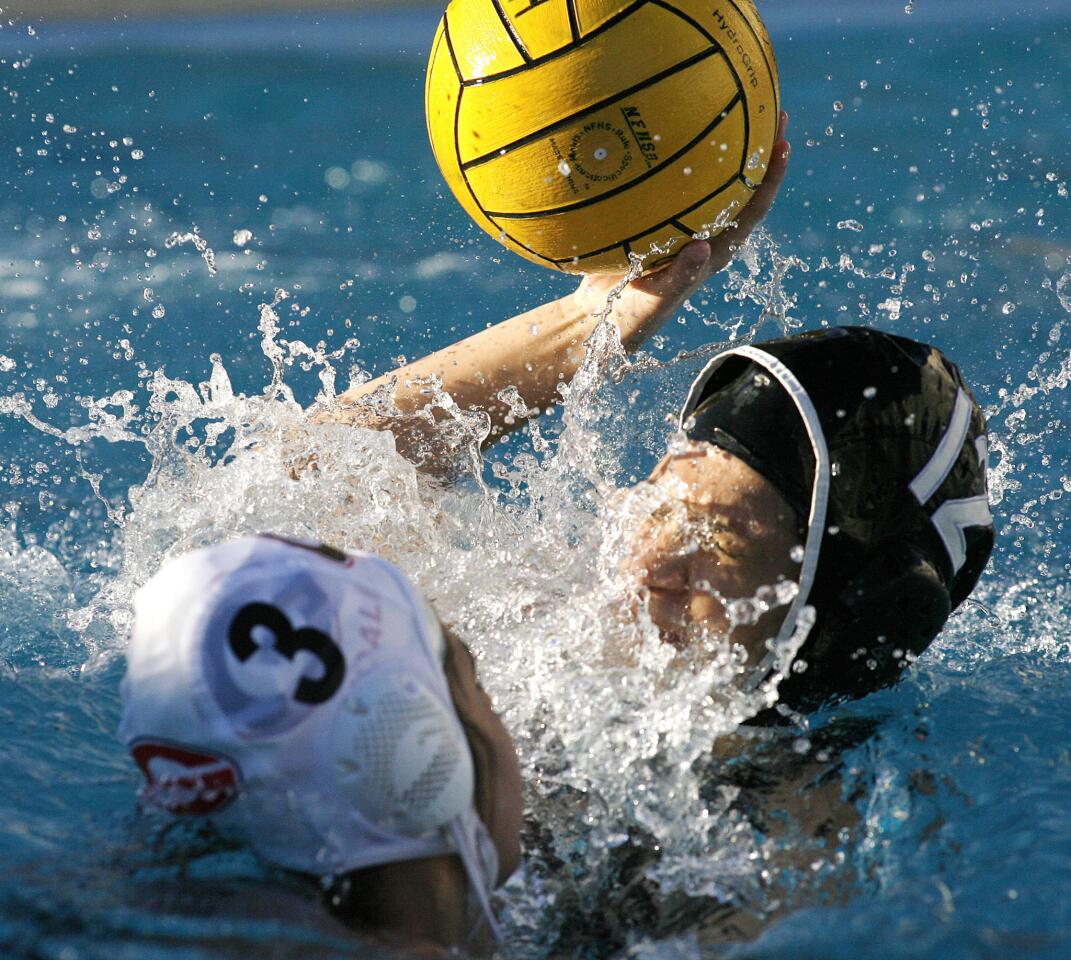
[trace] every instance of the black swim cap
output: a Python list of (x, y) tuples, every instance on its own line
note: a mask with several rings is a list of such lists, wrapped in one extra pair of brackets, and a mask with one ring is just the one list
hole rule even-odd
[[(808, 710), (834, 698), (858, 697), (895, 681), (900, 669), (929, 645), (951, 613), (972, 591), (992, 551), (994, 531), (987, 495), (987, 434), (985, 418), (956, 367), (933, 347), (870, 329), (849, 327), (812, 332), (728, 351), (713, 358), (693, 384), (680, 418), (681, 429), (692, 439), (710, 442), (738, 456), (774, 485), (798, 514), (804, 551), (797, 593), (777, 640), (786, 645), (813, 607), (815, 621), (778, 688), (780, 702), (796, 710)], [(759, 683), (774, 671), (776, 656), (769, 654), (757, 679)]]

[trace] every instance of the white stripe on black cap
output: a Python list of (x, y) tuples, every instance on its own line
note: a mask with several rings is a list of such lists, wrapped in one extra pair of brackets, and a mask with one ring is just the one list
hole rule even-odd
[[(831, 464), (824, 432), (815, 406), (803, 385), (787, 366), (771, 354), (752, 346), (744, 346), (721, 353), (710, 361), (693, 383), (678, 423), (682, 430), (704, 392), (706, 385), (720, 366), (731, 357), (738, 356), (748, 359), (769, 372), (780, 384), (794, 404), (805, 426), (815, 459), (814, 481), (811, 493), (804, 554), (798, 581), (798, 591), (778, 633), (776, 648), (783, 649), (794, 635), (814, 584), (826, 523), (831, 475)], [(749, 686), (753, 689), (763, 682), (776, 663), (777, 655), (772, 649), (759, 665)]]

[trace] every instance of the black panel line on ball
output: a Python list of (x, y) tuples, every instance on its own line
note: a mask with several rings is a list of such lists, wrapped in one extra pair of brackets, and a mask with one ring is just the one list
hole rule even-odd
[(694, 231), (678, 219), (675, 218), (669, 221), (669, 225), (680, 231), (690, 237), (693, 237)]
[(513, 23), (507, 17), (501, 5), (501, 0), (492, 0), (492, 3), (503, 26), (507, 31), (512, 39), (525, 64), (531, 64), (533, 61)]
[(617, 92), (601, 101), (588, 105), (576, 112), (514, 141), (466, 162), (463, 169), (468, 170), (491, 161), (512, 151), (538, 141), (557, 129), (565, 127), (590, 114), (598, 111), (656, 84), (680, 71), (685, 70), (713, 56), (724, 55), (720, 50), (707, 49), (628, 88)]
[(735, 0), (725, 0), (737, 13), (745, 23), (757, 45), (763, 58), (774, 93), (775, 99), (775, 123), (779, 123), (779, 86), (775, 78), (775, 73), (766, 52), (766, 48), (750, 21), (740, 9)]
[(575, 4), (575, 0), (565, 0), (569, 21), (572, 40), (575, 45), (581, 43), (581, 37)]
[[(472, 200), (477, 209), (487, 216), (470, 184), (461, 161), (459, 133), (460, 112), (463, 90), (459, 89), (455, 107), (453, 138), (455, 156), (459, 171)], [(452, 42), (449, 35), (448, 25), (444, 30), (444, 34), (452, 57), (453, 55)], [(501, 230), (500, 226), (488, 217), (487, 217), (497, 229)]]
[(726, 62), (729, 68), (738, 91), (746, 103), (746, 96), (743, 85), (735, 66), (723, 47), (712, 34), (701, 25), (698, 21), (662, 0), (651, 0), (652, 4), (662, 8), (682, 19), (708, 40), (708, 42), (725, 56)]
[(484, 77), (463, 81), (463, 86), (481, 85), (512, 77), (527, 70), (531, 67), (537, 67), (573, 52), (577, 47), (590, 42), (628, 17), (647, 4), (650, 0), (637, 0), (591, 31), (576, 43), (572, 43), (527, 62), (523, 65), (505, 70), (499, 73)]
[(653, 5), (661, 8), (685, 21), (690, 25), (715, 47), (720, 50), (724, 50), (722, 46), (711, 33), (692, 17), (663, 0), (649, 0)]
[(743, 114), (744, 116), (744, 149), (742, 152), (740, 169), (739, 174), (741, 178), (745, 177), (745, 170), (749, 161), (749, 156), (748, 151), (750, 144), (750, 117), (747, 103), (745, 98)]
[(636, 241), (653, 232), (672, 224), (673, 220), (687, 215), (715, 198), (735, 183), (739, 182), (739, 176), (735, 174), (732, 177), (712, 192), (684, 210), (680, 211), (671, 218), (650, 227), (624, 241), (618, 241), (598, 249), (574, 257), (570, 257), (553, 261), (558, 264), (569, 263), (585, 259), (607, 252), (618, 246)]
[[(439, 49), (442, 44), (445, 37), (446, 27), (446, 18), (444, 13), (442, 27), (442, 31), (438, 33), (429, 60), (428, 81), (430, 81), (431, 73), (430, 66), (435, 62)], [(427, 96), (426, 94), (428, 83), (426, 80), (425, 89), (425, 104), (427, 104)], [(458, 73), (457, 78), (460, 83), (461, 79)], [(456, 62), (454, 65), (456, 74)]]
[[(483, 208), (473, 190), (461, 162), (460, 154), (459, 125), (461, 102), (463, 95), (463, 87), (459, 87), (454, 119), (454, 143), (455, 155), (459, 170), (474, 204), (500, 233), (519, 247), (552, 268), (560, 270), (564, 269), (559, 263), (535, 251), (505, 231), (500, 224), (494, 221)], [(443, 37), (447, 44), (447, 48), (457, 71), (457, 64), (449, 31), (449, 25), (444, 16), (444, 24)], [(458, 76), (460, 80), (460, 70)]]
[[(460, 84), (463, 80), (450, 35), (448, 15), (444, 13), (443, 24), (443, 38), (446, 43), (449, 55), (459, 82)], [(460, 103), (461, 90), (458, 90), (458, 102)], [(456, 133), (456, 124), (455, 126), (455, 135)]]
[[(740, 172), (742, 176), (748, 160), (748, 148), (750, 144), (750, 112), (746, 94), (742, 81), (731, 58), (727, 54), (712, 34), (703, 27), (698, 21), (662, 0), (650, 0), (653, 4), (673, 13), (686, 22), (705, 37), (713, 46), (723, 53), (737, 89), (739, 97), (744, 101), (744, 149), (741, 160)], [(731, 0), (727, 0), (741, 17), (739, 9)]]
[[(561, 262), (553, 260), (535, 251), (530, 247), (520, 241), (515, 237), (500, 228), (502, 236), (503, 236), (533, 256), (537, 258), (545, 264), (555, 269), (562, 270)], [(495, 226), (500, 226), (496, 222)]]
[(689, 142), (659, 164), (645, 171), (638, 177), (596, 196), (587, 198), (573, 203), (546, 210), (518, 213), (520, 212), (487, 211), (488, 217), (498, 217), (508, 220), (518, 220), (531, 219), (571, 212), (604, 201), (625, 191), (633, 189), (678, 160), (694, 148), (707, 136), (721, 124), (741, 100), (738, 93), (712, 122)]
[[(737, 182), (739, 182), (739, 177), (734, 175), (710, 194), (685, 209), (678, 212), (675, 217), (680, 218), (688, 215), (695, 210), (709, 202)], [(662, 224), (658, 226), (663, 226), (666, 224)]]

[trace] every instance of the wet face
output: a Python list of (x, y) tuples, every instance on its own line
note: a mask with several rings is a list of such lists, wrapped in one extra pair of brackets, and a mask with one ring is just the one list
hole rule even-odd
[(453, 701), (471, 748), (476, 772), (475, 808), (496, 846), (499, 862), (498, 882), (502, 882), (519, 866), (521, 855), (521, 832), (523, 812), (522, 783), (519, 765), (513, 741), (477, 678), (475, 662), (467, 647), (445, 626), (446, 652), (444, 667)]
[[(684, 649), (698, 632), (715, 632), (743, 645), (753, 665), (765, 656), (767, 640), (776, 636), (787, 611), (786, 600), (800, 565), (792, 559), (800, 540), (795, 513), (775, 488), (742, 460), (708, 443), (695, 442), (663, 459), (654, 469), (643, 492), (649, 505), (644, 518), (635, 525), (625, 566), (644, 596), (650, 617), (666, 641)], [(779, 588), (782, 595), (780, 604), (772, 596)], [(759, 597), (760, 604), (746, 602)]]

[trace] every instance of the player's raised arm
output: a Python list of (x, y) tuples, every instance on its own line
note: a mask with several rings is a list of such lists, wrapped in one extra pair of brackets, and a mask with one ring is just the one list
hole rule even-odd
[[(513, 416), (509, 404), (498, 398), (502, 391), (513, 386), (529, 409), (543, 411), (560, 400), (558, 385), (572, 379), (584, 355), (584, 344), (595, 328), (609, 293), (622, 280), (621, 276), (587, 276), (573, 293), (507, 320), (383, 376), (345, 391), (335, 404), (318, 412), (317, 419), (393, 430), (403, 455), (410, 456), (434, 434), (430, 423), (418, 424), (403, 416), (427, 408), (435, 393), (432, 383), (436, 381), (461, 409), (483, 411), (491, 418), (487, 442), (518, 428), (523, 421)], [(735, 223), (710, 241), (696, 240), (686, 245), (665, 270), (629, 282), (615, 299), (611, 316), (627, 350), (635, 350), (677, 312), (683, 301), (731, 260), (733, 253), (770, 210), (786, 171), (790, 148), (783, 136), (787, 116), (782, 114), (780, 134), (764, 181)], [(394, 404), (403, 417), (386, 416), (372, 398), (386, 389), (393, 392)]]

